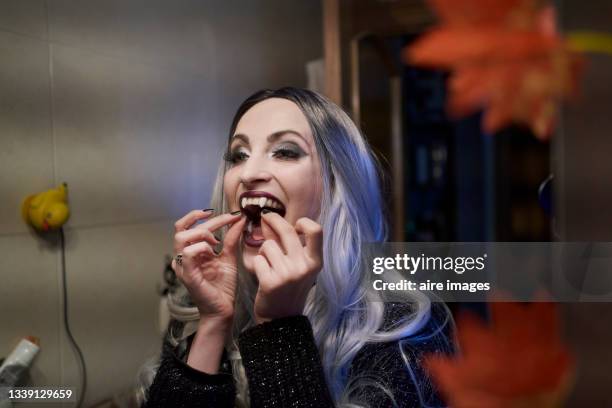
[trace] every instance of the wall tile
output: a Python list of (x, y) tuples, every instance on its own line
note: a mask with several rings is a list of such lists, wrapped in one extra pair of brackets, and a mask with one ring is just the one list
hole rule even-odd
[(55, 135), (56, 133), (58, 179), (69, 184), (72, 209), (71, 226), (95, 225), (161, 218), (177, 217), (194, 208), (204, 208), (208, 205), (212, 180), (220, 160), (221, 138), (217, 133), (216, 108), (212, 102), (216, 87), (214, 83), (199, 77), (191, 77), (165, 72), (149, 66), (101, 56), (70, 47), (53, 46)]
[(26, 232), (27, 228), (21, 219), (21, 202), (28, 195), (53, 186), (53, 143), (50, 128), (51, 120), (50, 107), (49, 66), (48, 47), (46, 43), (23, 36), (0, 31), (0, 108), (0, 161), (2, 165), (0, 175), (0, 234)]
[[(157, 293), (157, 284), (161, 282), (164, 265), (164, 254), (172, 252), (173, 221), (155, 223), (66, 230), (66, 259), (70, 301), (69, 306), (72, 331), (84, 355), (88, 369), (88, 388), (85, 406), (98, 402), (134, 384), (138, 370), (148, 358), (158, 355), (161, 350), (161, 336), (157, 328), (159, 300)], [(71, 386), (79, 383), (77, 360), (68, 342), (64, 340), (65, 384)]]
[(47, 39), (47, 21), (45, 0), (4, 0), (0, 2), (0, 28), (14, 33), (18, 33), (43, 39)]
[(248, 2), (232, 0), (230, 1), (215, 2), (213, 26), (214, 37), (219, 39), (214, 50), (215, 60), (219, 70), (219, 97), (220, 116), (223, 120), (229, 122), (239, 103), (255, 91), (265, 88), (278, 88), (284, 86), (306, 87), (305, 63), (323, 56), (322, 37), (322, 12), (320, 2), (307, 0), (288, 1), (280, 0), (261, 0)]
[(49, 3), (49, 35), (52, 42), (88, 49), (100, 54), (118, 57), (127, 60), (151, 63), (188, 70), (194, 73), (207, 75), (212, 64), (211, 51), (214, 41), (210, 28), (210, 22), (215, 18), (209, 11), (209, 1), (197, 0), (182, 0), (169, 3), (164, 0), (113, 0), (90, 2), (78, 2), (67, 0), (54, 0)]
[(6, 357), (23, 337), (31, 335), (39, 338), (41, 349), (31, 369), (31, 384), (35, 386), (56, 385), (60, 384), (60, 349), (59, 345), (60, 327), (60, 309), (59, 284), (57, 268), (58, 260), (58, 241), (56, 233), (47, 241), (26, 233), (0, 237), (0, 310), (0, 357)]

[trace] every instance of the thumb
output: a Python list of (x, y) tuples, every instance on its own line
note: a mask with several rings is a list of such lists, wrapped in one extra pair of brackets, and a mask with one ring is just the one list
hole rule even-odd
[(223, 242), (223, 252), (234, 254), (234, 252), (237, 246), (244, 226), (247, 218), (243, 216), (235, 223), (229, 228), (225, 235)]
[(259, 254), (254, 257), (254, 270), (259, 282), (266, 282), (271, 274), (271, 269), (270, 265), (264, 255)]
[(265, 219), (264, 217), (261, 217), (260, 225), (262, 233), (263, 236), (265, 240), (272, 240), (276, 241), (277, 244), (281, 245), (280, 237), (278, 235), (272, 228)]

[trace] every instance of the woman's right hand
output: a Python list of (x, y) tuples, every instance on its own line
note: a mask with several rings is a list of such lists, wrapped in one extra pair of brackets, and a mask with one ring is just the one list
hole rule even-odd
[[(193, 210), (175, 223), (174, 247), (175, 253), (175, 258), (172, 262), (172, 266), (178, 278), (186, 288), (200, 313), (201, 321), (214, 322), (224, 325), (231, 323), (234, 312), (234, 303), (237, 280), (236, 252), (240, 236), (244, 226), (246, 218), (239, 213), (235, 214), (224, 214), (211, 218), (212, 211)], [(218, 254), (214, 253), (213, 246), (220, 243), (212, 233), (225, 225), (233, 224), (225, 234), (222, 251)], [(182, 254), (182, 266), (176, 263), (176, 254)], [(203, 218), (208, 220), (194, 227), (195, 223)]]

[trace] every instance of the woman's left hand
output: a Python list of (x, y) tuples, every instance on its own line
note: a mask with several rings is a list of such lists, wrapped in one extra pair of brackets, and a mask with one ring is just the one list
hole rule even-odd
[[(277, 318), (302, 314), (304, 309), (307, 296), (322, 266), (322, 230), (319, 224), (308, 218), (299, 218), (294, 227), (281, 216), (273, 212), (262, 214), (261, 228), (265, 240), (259, 250), (259, 254), (254, 258), (254, 269), (259, 282), (259, 287), (255, 300), (254, 309), (255, 319), (258, 324)], [(303, 245), (298, 234), (304, 234), (305, 245)]]

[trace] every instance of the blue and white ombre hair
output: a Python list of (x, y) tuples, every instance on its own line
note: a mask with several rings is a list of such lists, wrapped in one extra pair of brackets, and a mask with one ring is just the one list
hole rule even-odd
[[(243, 114), (257, 103), (270, 98), (282, 98), (293, 102), (299, 107), (309, 123), (320, 162), (323, 189), (320, 215), (317, 221), (323, 229), (323, 267), (308, 297), (304, 313), (311, 322), (329, 389), (338, 407), (363, 407), (359, 393), (360, 387), (377, 387), (386, 391), (386, 384), (377, 382), (376, 378), (349, 378), (348, 374), (354, 358), (366, 343), (397, 342), (408, 372), (415, 382), (419, 382), (410, 363), (411, 359), (404, 355), (405, 341), (418, 348), (418, 339), (430, 319), (432, 304), (428, 296), (419, 292), (406, 293), (404, 301), (412, 305), (409, 313), (391, 325), (384, 325), (385, 305), (379, 293), (369, 289), (369, 270), (362, 253), (362, 243), (383, 242), (387, 239), (387, 226), (381, 190), (381, 174), (378, 162), (360, 131), (347, 114), (338, 106), (317, 93), (307, 90), (288, 87), (276, 90), (262, 90), (247, 98), (238, 109), (231, 126), (228, 142)], [(240, 270), (233, 338), (227, 346), (232, 363), (237, 392), (236, 407), (249, 406), (247, 383), (236, 342), (239, 333), (255, 324), (252, 312), (257, 287), (252, 274)], [(184, 294), (170, 299), (170, 309), (172, 317), (182, 321), (198, 319), (197, 311)], [(218, 173), (213, 194), (212, 206), (220, 211), (227, 211), (226, 201), (223, 195), (223, 178), (229, 164), (223, 162)], [(444, 318), (438, 325), (440, 331), (453, 325), (450, 314), (444, 305)], [(426, 393), (431, 387), (414, 384), (419, 393)], [(422, 406), (427, 406), (428, 395), (418, 395)], [(191, 333), (183, 333), (182, 338)]]

